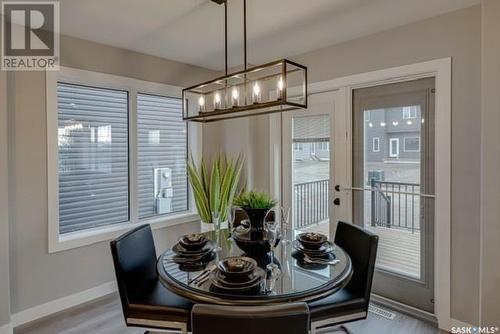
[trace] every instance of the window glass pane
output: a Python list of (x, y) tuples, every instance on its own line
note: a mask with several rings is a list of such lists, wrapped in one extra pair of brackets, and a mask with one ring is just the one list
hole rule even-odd
[(186, 163), (187, 151), (187, 125), (182, 119), (182, 99), (143, 94), (138, 94), (137, 98), (138, 146), (138, 183), (139, 217), (144, 218), (162, 214), (188, 210), (188, 189)]
[(60, 234), (95, 227), (129, 221), (128, 126), (128, 93), (123, 91), (84, 86), (64, 83), (58, 83), (57, 95), (58, 101), (58, 156), (59, 186), (59, 224)]
[(419, 152), (420, 150), (420, 138), (418, 137), (414, 137), (410, 138), (405, 138), (405, 151), (408, 152)]

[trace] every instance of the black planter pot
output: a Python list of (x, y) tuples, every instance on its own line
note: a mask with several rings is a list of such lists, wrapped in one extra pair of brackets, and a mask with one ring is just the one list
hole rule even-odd
[[(249, 231), (243, 234), (235, 235), (233, 237), (240, 248), (245, 251), (252, 254), (256, 254), (269, 252), (270, 248), (268, 238), (264, 228), (264, 222), (269, 209), (255, 209), (242, 207), (242, 209), (245, 211), (250, 221), (250, 227)], [(270, 212), (268, 219), (273, 219), (274, 212)], [(279, 242), (279, 238), (277, 239), (276, 246)]]
[(250, 221), (250, 226), (251, 232), (262, 232), (264, 229), (264, 221), (268, 212), (269, 212), (269, 209), (261, 209), (247, 208), (243, 207), (242, 209), (246, 212)]

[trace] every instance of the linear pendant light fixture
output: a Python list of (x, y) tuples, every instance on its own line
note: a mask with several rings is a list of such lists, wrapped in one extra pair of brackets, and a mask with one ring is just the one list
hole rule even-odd
[(243, 24), (244, 30), (244, 70), (230, 74), (228, 74), (227, 5), (227, 0), (211, 0), (216, 3), (224, 5), (225, 13), (225, 76), (224, 76), (182, 90), (183, 108), (183, 119), (191, 121), (210, 122), (233, 118), (245, 117), (307, 108), (308, 97), (307, 90), (307, 67), (286, 59), (282, 59), (247, 69), (246, 0), (243, 1), (244, 20)]

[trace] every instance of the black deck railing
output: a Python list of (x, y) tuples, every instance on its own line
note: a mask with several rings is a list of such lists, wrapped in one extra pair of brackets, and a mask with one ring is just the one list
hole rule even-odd
[(294, 220), (295, 224), (294, 228), (299, 229), (328, 219), (329, 215), (329, 205), (328, 201), (329, 183), (328, 179), (296, 184), (294, 186)]
[(412, 232), (420, 230), (420, 185), (413, 183), (394, 182), (384, 181), (378, 181), (371, 179), (371, 222), (372, 226), (382, 226), (390, 228), (400, 228), (412, 230)]

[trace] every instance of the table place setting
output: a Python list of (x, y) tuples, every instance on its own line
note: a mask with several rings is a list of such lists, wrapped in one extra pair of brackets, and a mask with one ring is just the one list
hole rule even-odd
[(175, 262), (184, 270), (189, 272), (191, 267), (192, 271), (196, 271), (205, 266), (214, 259), (214, 251), (216, 247), (215, 243), (207, 238), (204, 234), (190, 234), (182, 236), (172, 248), (173, 255), (168, 257), (164, 257), (164, 262)]
[(331, 241), (329, 241), (327, 236), (323, 234), (314, 232), (306, 232), (298, 235), (294, 241), (292, 241), (292, 246), (295, 251), (292, 255), (296, 259), (299, 266), (308, 268), (309, 269), (320, 269), (330, 265), (336, 265), (340, 262), (334, 254), (335, 246)]

